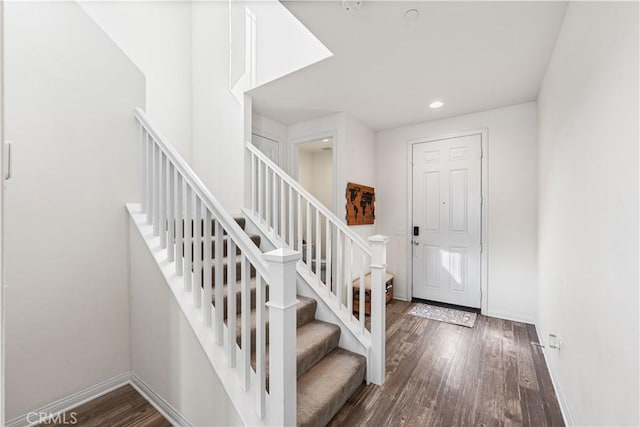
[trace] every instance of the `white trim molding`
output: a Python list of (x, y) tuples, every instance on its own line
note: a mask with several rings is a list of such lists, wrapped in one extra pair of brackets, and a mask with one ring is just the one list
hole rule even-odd
[(14, 418), (6, 423), (6, 427), (29, 427), (37, 425), (42, 421), (40, 417), (28, 416), (31, 414), (39, 414), (44, 413), (49, 414), (52, 419), (58, 415), (69, 411), (81, 405), (97, 398), (125, 385), (129, 384), (141, 395), (174, 426), (179, 426), (190, 427), (194, 425), (148, 385), (137, 375), (134, 372), (128, 371), (89, 387), (27, 413)]
[(566, 399), (559, 383), (550, 366), (547, 356), (547, 352), (549, 349), (546, 344), (542, 339), (539, 326), (535, 322), (534, 325), (539, 343), (544, 346), (541, 348), (547, 371), (549, 374), (560, 409), (565, 426), (574, 426), (575, 424), (570, 414)]
[(157, 410), (174, 426), (189, 427), (193, 425), (185, 416), (178, 411), (134, 372), (130, 372), (130, 384), (137, 391)]
[(90, 401), (122, 386), (130, 382), (130, 372), (127, 371), (89, 387), (36, 409), (27, 413), (14, 418), (7, 422), (6, 427), (22, 427), (33, 426), (39, 424), (41, 420), (30, 421), (29, 415), (35, 413), (45, 413), (49, 414), (53, 417), (58, 414), (66, 412), (82, 404)]
[[(481, 195), (482, 199), (481, 214), (481, 313), (487, 315), (488, 311), (488, 298), (489, 294), (488, 287), (488, 219), (489, 192), (488, 185), (488, 170), (489, 166), (488, 157), (489, 152), (488, 145), (488, 128), (478, 129), (447, 134), (435, 137), (424, 137), (407, 140), (407, 228), (408, 236), (411, 237), (411, 233), (413, 221), (413, 207), (412, 202), (413, 186), (412, 163), (413, 145), (421, 143), (438, 141), (442, 140), (474, 135), (480, 135), (481, 139), (482, 158), (481, 159)], [(407, 247), (407, 289), (408, 293), (407, 298), (410, 302), (413, 298), (413, 285), (412, 262), (413, 260), (411, 238), (409, 238), (406, 243)]]

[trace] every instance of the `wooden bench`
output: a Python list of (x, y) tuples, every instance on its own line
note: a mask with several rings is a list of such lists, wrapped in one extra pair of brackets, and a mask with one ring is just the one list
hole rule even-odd
[[(371, 275), (368, 273), (365, 277), (365, 314), (370, 315), (371, 313)], [(354, 313), (359, 313), (359, 303), (360, 283), (360, 279), (356, 279), (353, 283), (353, 309)], [(387, 272), (385, 277), (386, 293), (386, 303), (389, 303), (393, 297), (393, 275)]]

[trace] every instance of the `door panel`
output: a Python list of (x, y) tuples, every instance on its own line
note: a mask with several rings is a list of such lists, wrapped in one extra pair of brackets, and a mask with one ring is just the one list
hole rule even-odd
[(261, 151), (271, 160), (278, 165), (280, 165), (279, 146), (279, 142), (273, 139), (266, 137), (260, 135), (256, 133), (252, 133), (252, 143)]
[(413, 145), (413, 226), (419, 227), (419, 236), (413, 236), (413, 297), (478, 308), (481, 304), (481, 242), (481, 138), (480, 134), (422, 143)]

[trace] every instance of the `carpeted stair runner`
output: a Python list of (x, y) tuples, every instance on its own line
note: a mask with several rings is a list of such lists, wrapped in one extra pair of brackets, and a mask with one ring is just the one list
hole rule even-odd
[[(338, 347), (341, 331), (339, 326), (315, 319), (317, 301), (311, 298), (298, 296), (297, 312), (297, 342), (296, 351), (298, 384), (297, 385), (297, 425), (303, 427), (325, 427), (348, 399), (364, 381), (366, 361), (364, 357)], [(223, 250), (223, 305), (225, 324), (228, 317), (228, 288), (227, 283), (229, 269), (235, 264), (236, 278), (240, 278), (241, 268), (240, 250), (236, 248), (236, 253), (229, 256), (227, 248), (227, 237), (225, 232)], [(250, 290), (251, 294), (251, 333), (252, 365), (255, 369), (256, 313), (256, 285), (255, 270), (251, 268)], [(236, 282), (236, 331), (237, 343), (241, 346), (241, 281)], [(215, 259), (215, 236), (199, 236), (192, 246), (200, 243), (202, 255), (205, 244), (211, 244), (212, 255)], [(267, 352), (266, 356), (267, 390), (269, 385), (268, 332), (266, 336)], [(260, 248), (260, 236), (248, 235), (256, 246)], [(236, 218), (237, 223), (245, 229), (245, 218)], [(215, 260), (211, 271), (213, 284), (215, 276)], [(214, 290), (211, 304), (216, 305)], [(266, 314), (267, 332), (269, 319), (267, 308)], [(266, 301), (268, 301), (268, 285), (266, 291)], [(215, 235), (215, 228), (212, 223), (212, 233)]]

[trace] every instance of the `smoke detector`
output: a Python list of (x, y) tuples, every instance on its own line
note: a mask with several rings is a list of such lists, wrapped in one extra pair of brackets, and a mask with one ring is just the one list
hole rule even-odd
[(343, 6), (347, 12), (352, 11), (356, 9), (361, 6), (362, 1), (360, 0), (343, 0), (342, 3)]

